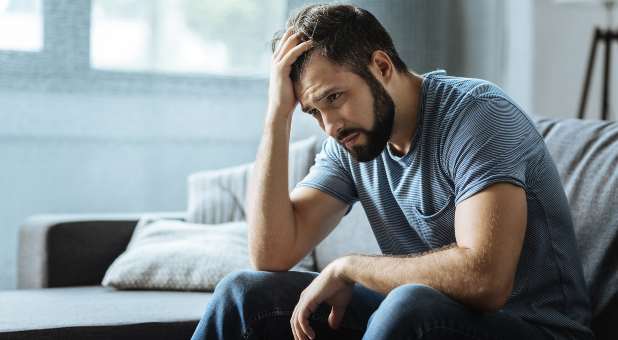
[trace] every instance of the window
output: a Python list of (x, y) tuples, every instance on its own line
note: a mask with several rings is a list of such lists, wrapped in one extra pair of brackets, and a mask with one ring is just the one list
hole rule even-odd
[(263, 93), (268, 76), (271, 55), (270, 42), (273, 32), (283, 27), (290, 0), (227, 0), (218, 2), (213, 0), (0, 0), (0, 70), (3, 80), (0, 85), (4, 89), (55, 91), (94, 91), (114, 93), (129, 86), (135, 93), (227, 93), (230, 88), (247, 92)]
[(43, 31), (42, 8), (41, 0), (0, 0), (0, 50), (27, 51), (41, 51), (43, 47)]
[(94, 69), (166, 73), (196, 73), (222, 75), (251, 76), (267, 76), (271, 55), (269, 43), (274, 31), (281, 28), (287, 9), (287, 0), (92, 0), (92, 16), (90, 34), (90, 64)]

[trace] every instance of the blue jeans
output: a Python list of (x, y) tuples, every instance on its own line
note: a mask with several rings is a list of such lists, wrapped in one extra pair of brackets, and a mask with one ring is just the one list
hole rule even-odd
[[(316, 333), (316, 339), (361, 339), (365, 340), (430, 339), (457, 339), (461, 340), (494, 339), (506, 340), (511, 339), (524, 340), (543, 339), (548, 337), (540, 329), (515, 317), (502, 312), (492, 313), (482, 313), (471, 310), (436, 290), (424, 285), (408, 284), (397, 287), (385, 296), (355, 283), (351, 300), (339, 329), (332, 330), (326, 322), (331, 308), (324, 302), (310, 318), (310, 324)], [(318, 274), (314, 272), (271, 272), (244, 270), (231, 273), (218, 284), (193, 335), (192, 340), (277, 339), (293, 339), (290, 323), (291, 315), (302, 292)]]

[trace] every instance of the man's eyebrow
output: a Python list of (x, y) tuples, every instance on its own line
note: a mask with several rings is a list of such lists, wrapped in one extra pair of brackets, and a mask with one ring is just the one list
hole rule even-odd
[[(339, 89), (338, 87), (334, 86), (326, 88), (326, 89), (321, 91), (316, 97), (316, 98), (315, 102), (319, 102), (334, 92), (338, 91)], [(301, 110), (307, 113), (313, 108), (305, 106), (301, 106)]]

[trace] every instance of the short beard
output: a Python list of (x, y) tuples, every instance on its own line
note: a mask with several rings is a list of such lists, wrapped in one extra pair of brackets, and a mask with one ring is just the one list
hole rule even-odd
[(356, 133), (361, 133), (367, 135), (367, 143), (363, 145), (356, 145), (352, 146), (351, 150), (347, 150), (356, 161), (365, 162), (371, 161), (381, 154), (385, 148), (392, 132), (395, 110), (395, 106), (392, 98), (380, 82), (368, 71), (368, 70), (359, 74), (365, 81), (369, 87), (374, 100), (373, 107), (375, 120), (371, 129), (369, 130), (359, 128), (342, 130), (336, 138), (340, 141), (347, 136)]

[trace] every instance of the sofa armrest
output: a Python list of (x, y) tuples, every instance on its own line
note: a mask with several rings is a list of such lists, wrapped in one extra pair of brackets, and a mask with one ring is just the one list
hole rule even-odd
[(44, 215), (36, 215), (28, 218), (20, 228), (19, 233), (18, 258), (18, 288), (35, 288), (90, 285), (99, 285), (108, 267), (126, 248), (136, 224), (140, 217), (146, 215), (166, 218), (185, 219), (185, 212), (163, 212), (161, 213), (100, 214)]

